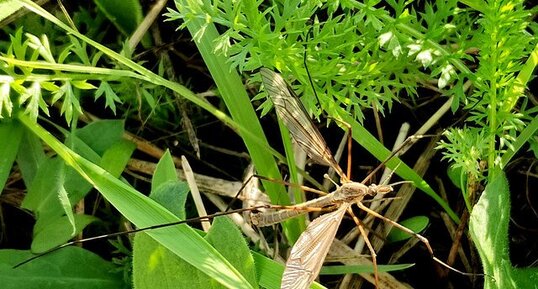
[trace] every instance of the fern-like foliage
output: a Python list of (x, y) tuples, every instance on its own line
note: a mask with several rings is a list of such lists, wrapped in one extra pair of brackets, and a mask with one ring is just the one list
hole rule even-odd
[[(103, 57), (103, 53), (72, 35), (60, 34), (60, 29), (34, 15), (29, 22), (33, 23), (31, 33), (24, 25), (13, 31), (6, 28), (6, 32), (11, 33), (9, 42), (0, 42), (0, 118), (9, 118), (17, 111), (21, 110), (35, 121), (41, 113), (49, 116), (49, 107), (57, 103), (68, 124), (77, 119), (77, 116), (83, 113), (82, 98), (97, 100), (104, 97), (104, 106), (116, 114), (117, 103), (149, 110), (141, 115), (147, 115), (159, 109), (159, 105), (155, 98), (156, 95), (166, 95), (163, 88), (127, 76), (118, 64)], [(96, 40), (103, 39), (103, 17), (83, 9), (74, 14), (75, 26), (87, 28), (86, 34)], [(108, 70), (103, 70), (99, 67), (114, 67)], [(125, 55), (131, 52), (127, 49), (123, 49)]]
[[(518, 1), (488, 1), (484, 7), (464, 7), (457, 1), (436, 1), (426, 3), (420, 13), (407, 1), (386, 1), (386, 8), (376, 1), (276, 1), (271, 5), (255, 0), (240, 1), (207, 1), (193, 10), (187, 5), (179, 6), (179, 12), (169, 11), (168, 16), (173, 19), (182, 18), (187, 24), (189, 20), (202, 18), (208, 23), (218, 23), (224, 30), (215, 44), (215, 52), (227, 55), (233, 67), (243, 71), (254, 70), (262, 66), (276, 68), (290, 80), (310, 112), (317, 116), (323, 111), (337, 119), (341, 108), (362, 122), (364, 109), (374, 108), (382, 112), (402, 97), (420, 97), (417, 88), (435, 84), (441, 93), (453, 97), (452, 111), (465, 110), (468, 115), (463, 129), (448, 129), (446, 140), (441, 143), (446, 158), (477, 177), (482, 173), (478, 168), (480, 160), (487, 160), (488, 167), (498, 165), (500, 157), (529, 117), (529, 113), (516, 106), (523, 94), (514, 94), (515, 79), (536, 41), (529, 33), (530, 13)], [(310, 85), (303, 60), (304, 55), (320, 102), (319, 106)], [(263, 115), (271, 108), (271, 102), (265, 101), (261, 106)], [(266, 95), (260, 94), (255, 99), (265, 99)], [(204, 33), (202, 28), (197, 35)]]
[(522, 83), (517, 81), (523, 65), (536, 43), (536, 39), (528, 33), (531, 24), (529, 11), (525, 10), (521, 3), (514, 1), (489, 1), (476, 21), (477, 26), (470, 43), (478, 51), (476, 72), (472, 73), (473, 88), (471, 92), (460, 99), (462, 107), (468, 111), (469, 115), (466, 120), (466, 127), (462, 129), (452, 128), (447, 131), (447, 140), (442, 142), (439, 147), (444, 149), (445, 157), (449, 159), (457, 166), (464, 168), (467, 173), (474, 177), (480, 176), (481, 172), (479, 164), (481, 160), (486, 161), (488, 168), (507, 165), (499, 162), (507, 149), (512, 148), (512, 142), (534, 113), (526, 108), (524, 96), (521, 87)]

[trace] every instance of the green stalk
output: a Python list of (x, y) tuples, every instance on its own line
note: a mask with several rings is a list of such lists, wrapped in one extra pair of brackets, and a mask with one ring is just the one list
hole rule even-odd
[[(260, 124), (249, 97), (237, 72), (231, 68), (225, 56), (214, 53), (214, 44), (219, 36), (217, 29), (212, 23), (207, 23), (201, 18), (193, 18), (188, 21), (186, 25), (193, 38), (209, 70), (234, 121), (247, 130), (251, 134), (240, 133), (259, 174), (274, 179), (282, 179), (273, 155), (267, 153), (267, 140)], [(273, 182), (264, 181), (264, 187), (272, 202), (276, 204), (290, 204), (289, 197), (284, 193), (285, 189), (283, 185)], [(291, 219), (283, 224), (284, 230), (289, 240), (296, 240), (300, 234), (298, 220)], [(201, 11), (201, 8), (197, 2), (176, 0), (176, 5), (180, 13), (184, 10)]]

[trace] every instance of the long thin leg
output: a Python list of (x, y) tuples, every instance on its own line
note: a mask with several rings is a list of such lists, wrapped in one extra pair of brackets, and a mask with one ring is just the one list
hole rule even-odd
[(323, 195), (327, 195), (327, 192), (309, 187), (308, 186), (300, 185), (292, 183), (282, 180), (273, 179), (263, 176), (254, 174), (250, 177), (256, 177), (262, 180), (264, 180), (281, 184), (288, 186), (295, 187), (300, 189), (304, 191), (310, 192), (323, 196)]
[(228, 211), (232, 206), (238, 198), (239, 194), (244, 190), (247, 185), (251, 180), (251, 179), (255, 177), (259, 179), (277, 183), (289, 186), (296, 187), (304, 191), (306, 191), (321, 195), (327, 195), (327, 193), (323, 191), (312, 188), (306, 186), (295, 184), (281, 180), (273, 179), (259, 175), (253, 174), (252, 173), (242, 185), (235, 195), (231, 202), (229, 204), (225, 211)]
[(352, 145), (353, 141), (352, 136), (352, 129), (351, 125), (341, 119), (331, 118), (332, 119), (339, 123), (343, 125), (347, 128), (346, 135), (347, 133), (347, 152), (348, 150), (347, 159), (347, 165), (346, 174), (345, 178), (342, 178), (342, 182), (347, 182), (351, 180), (352, 158)]
[(363, 226), (359, 220), (355, 215), (351, 215), (356, 224), (359, 230), (361, 235), (362, 235), (369, 250), (371, 254), (373, 266), (374, 266), (374, 273), (375, 287), (379, 289), (379, 280), (376, 253), (368, 238), (367, 232), (365, 231)]
[(350, 180), (351, 178), (352, 158), (351, 156), (352, 154), (352, 129), (350, 125), (348, 124), (347, 123), (348, 131), (348, 149), (347, 168), (347, 176)]
[(464, 272), (454, 268), (437, 258), (434, 254), (433, 250), (430, 245), (428, 239), (419, 234), (414, 232), (408, 228), (392, 220), (387, 218), (365, 206), (365, 205), (359, 202), (356, 204), (359, 208), (372, 215), (382, 220), (403, 231), (415, 237), (421, 241), (425, 245), (432, 257), (432, 259), (441, 265), (449, 269), (462, 275), (468, 276), (472, 276), (481, 275), (481, 274), (470, 273)]
[(411, 135), (396, 149), (379, 165), (368, 175), (362, 180), (362, 184), (363, 183), (371, 179), (374, 174), (382, 167), (391, 160), (394, 156), (398, 156), (404, 153), (413, 144), (418, 140), (422, 138), (432, 136), (430, 135)]

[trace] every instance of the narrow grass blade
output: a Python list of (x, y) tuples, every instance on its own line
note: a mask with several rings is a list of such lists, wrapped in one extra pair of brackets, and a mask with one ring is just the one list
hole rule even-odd
[[(178, 221), (178, 218), (154, 201), (141, 194), (127, 184), (114, 177), (100, 167), (81, 157), (61, 143), (42, 127), (36, 124), (27, 116), (21, 113), (17, 116), (25, 126), (37, 135), (69, 165), (71, 166), (89, 182), (128, 219), (138, 227), (144, 227)], [(222, 284), (230, 288), (253, 288), (238, 271), (194, 230), (185, 224), (179, 226), (169, 227), (158, 230), (151, 230), (146, 233), (180, 257)]]

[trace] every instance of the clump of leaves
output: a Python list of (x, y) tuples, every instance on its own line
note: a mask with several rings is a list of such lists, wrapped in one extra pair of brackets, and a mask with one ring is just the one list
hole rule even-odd
[[(33, 21), (22, 19), (28, 26), (17, 25), (19, 29), (11, 31), (9, 27), (5, 29), (10, 35), (10, 41), (0, 43), (1, 54), (0, 60), (4, 64), (0, 66), (0, 118), (11, 117), (15, 111), (22, 110), (34, 120), (42, 113), (49, 117), (49, 107), (58, 104), (67, 122), (70, 123), (83, 113), (82, 101), (84, 97), (92, 98), (96, 101), (102, 99), (104, 106), (116, 114), (118, 105), (122, 103), (120, 113), (124, 112), (124, 117), (129, 116), (129, 106), (145, 110), (139, 115), (149, 115), (156, 111), (165, 111), (166, 117), (175, 113), (167, 114), (167, 110), (174, 109), (173, 105), (164, 106), (160, 104), (168, 100), (164, 88), (132, 78), (121, 69), (125, 68), (103, 56), (103, 52), (72, 35), (62, 34), (63, 30), (46, 21), (40, 20), (38, 14), (28, 17)], [(82, 9), (72, 15), (75, 27), (83, 27), (85, 35), (97, 41), (103, 40), (105, 33), (103, 15)], [(100, 66), (116, 66), (118, 70), (109, 70), (98, 68)], [(130, 58), (130, 50), (126, 48), (122, 51)], [(161, 75), (164, 70), (159, 66)], [(121, 43), (116, 43), (119, 48)]]
[[(324, 110), (333, 117), (339, 117), (337, 107), (343, 107), (358, 120), (362, 122), (364, 108), (374, 108), (383, 112), (383, 107), (391, 108), (392, 102), (402, 97), (418, 97), (417, 88), (434, 82), (442, 93), (453, 96), (452, 110), (469, 110), (465, 129), (447, 132), (448, 139), (440, 145), (446, 157), (459, 167), (464, 167), (477, 176), (480, 172), (475, 168), (471, 169), (469, 160), (487, 159), (489, 168), (499, 164), (500, 155), (513, 142), (516, 132), (520, 130), (531, 112), (522, 107), (515, 112), (515, 106), (522, 95), (521, 90), (514, 90), (518, 72), (534, 43), (527, 31), (530, 14), (521, 4), (513, 1), (492, 2), (478, 10), (458, 7), (458, 1), (439, 1), (425, 4), (423, 12), (419, 13), (403, 1), (387, 1), (393, 12), (355, 1), (330, 2), (314, 1), (286, 1), (268, 6), (258, 1), (216, 1), (199, 6), (178, 6), (180, 14), (171, 11), (169, 17), (186, 20), (204, 18), (207, 24), (217, 23), (226, 29), (215, 42), (215, 52), (227, 55), (232, 67), (241, 70), (253, 70), (263, 66), (275, 67), (287, 76), (293, 75), (299, 84), (292, 88), (303, 96), (303, 102), (316, 117)], [(305, 66), (309, 67), (314, 88), (319, 96), (321, 110), (317, 105)], [(470, 80), (473, 85), (471, 93), (464, 92), (464, 83)], [(270, 102), (265, 102), (262, 106), (264, 114), (271, 108)], [(478, 65), (476, 71), (471, 71), (467, 66), (475, 61)], [(195, 37), (199, 37), (205, 32), (202, 28)], [(470, 52), (479, 51), (476, 59)]]
[[(301, 95), (306, 106), (317, 116), (322, 112), (317, 106), (305, 66), (305, 62), (309, 69), (319, 98), (321, 108), (333, 116), (337, 116), (336, 106), (342, 106), (360, 122), (364, 117), (362, 111), (365, 107), (374, 107), (382, 112), (384, 106), (391, 108), (392, 102), (401, 96), (416, 97), (418, 86), (425, 82), (436, 81), (441, 89), (458, 78), (454, 66), (463, 66), (459, 60), (469, 58), (465, 53), (470, 35), (470, 23), (474, 18), (457, 7), (456, 1), (438, 2), (426, 5), (426, 13), (420, 14), (408, 9), (403, 1), (388, 3), (395, 12), (392, 17), (386, 9), (377, 9), (373, 5), (352, 1), (327, 3), (312, 1), (287, 1), (269, 6), (256, 1), (228, 2), (217, 1), (191, 10), (187, 7), (179, 8), (181, 14), (170, 13), (171, 17), (182, 18), (186, 21), (203, 16), (209, 23), (213, 22), (222, 25), (226, 29), (215, 43), (215, 52), (227, 55), (232, 67), (241, 70), (253, 70), (265, 65), (275, 67), (286, 75), (292, 75), (302, 84), (292, 87)], [(436, 43), (449, 42), (455, 45), (443, 47)], [(266, 113), (271, 106), (267, 101), (262, 107)], [(455, 83), (461, 89), (461, 80)]]
[(455, 166), (463, 168), (470, 178), (480, 181), (484, 179), (483, 172), (478, 163), (485, 160), (488, 168), (503, 167), (507, 164), (500, 161), (508, 149), (514, 150), (512, 145), (518, 134), (532, 118), (535, 113), (535, 109), (527, 109), (522, 88), (524, 84), (522, 80), (529, 77), (523, 70), (525, 61), (536, 42), (526, 30), (530, 27), (529, 19), (530, 15), (521, 4), (511, 1), (501, 3), (490, 3), (482, 9), (483, 13), (477, 21), (479, 33), (473, 33), (470, 42), (478, 51), (478, 66), (475, 72), (470, 75), (473, 85), (471, 93), (465, 95), (460, 101), (463, 108), (468, 111), (469, 115), (465, 120), (466, 128), (451, 128), (445, 134), (448, 140), (441, 142), (439, 148), (443, 148), (445, 157), (450, 160)]

